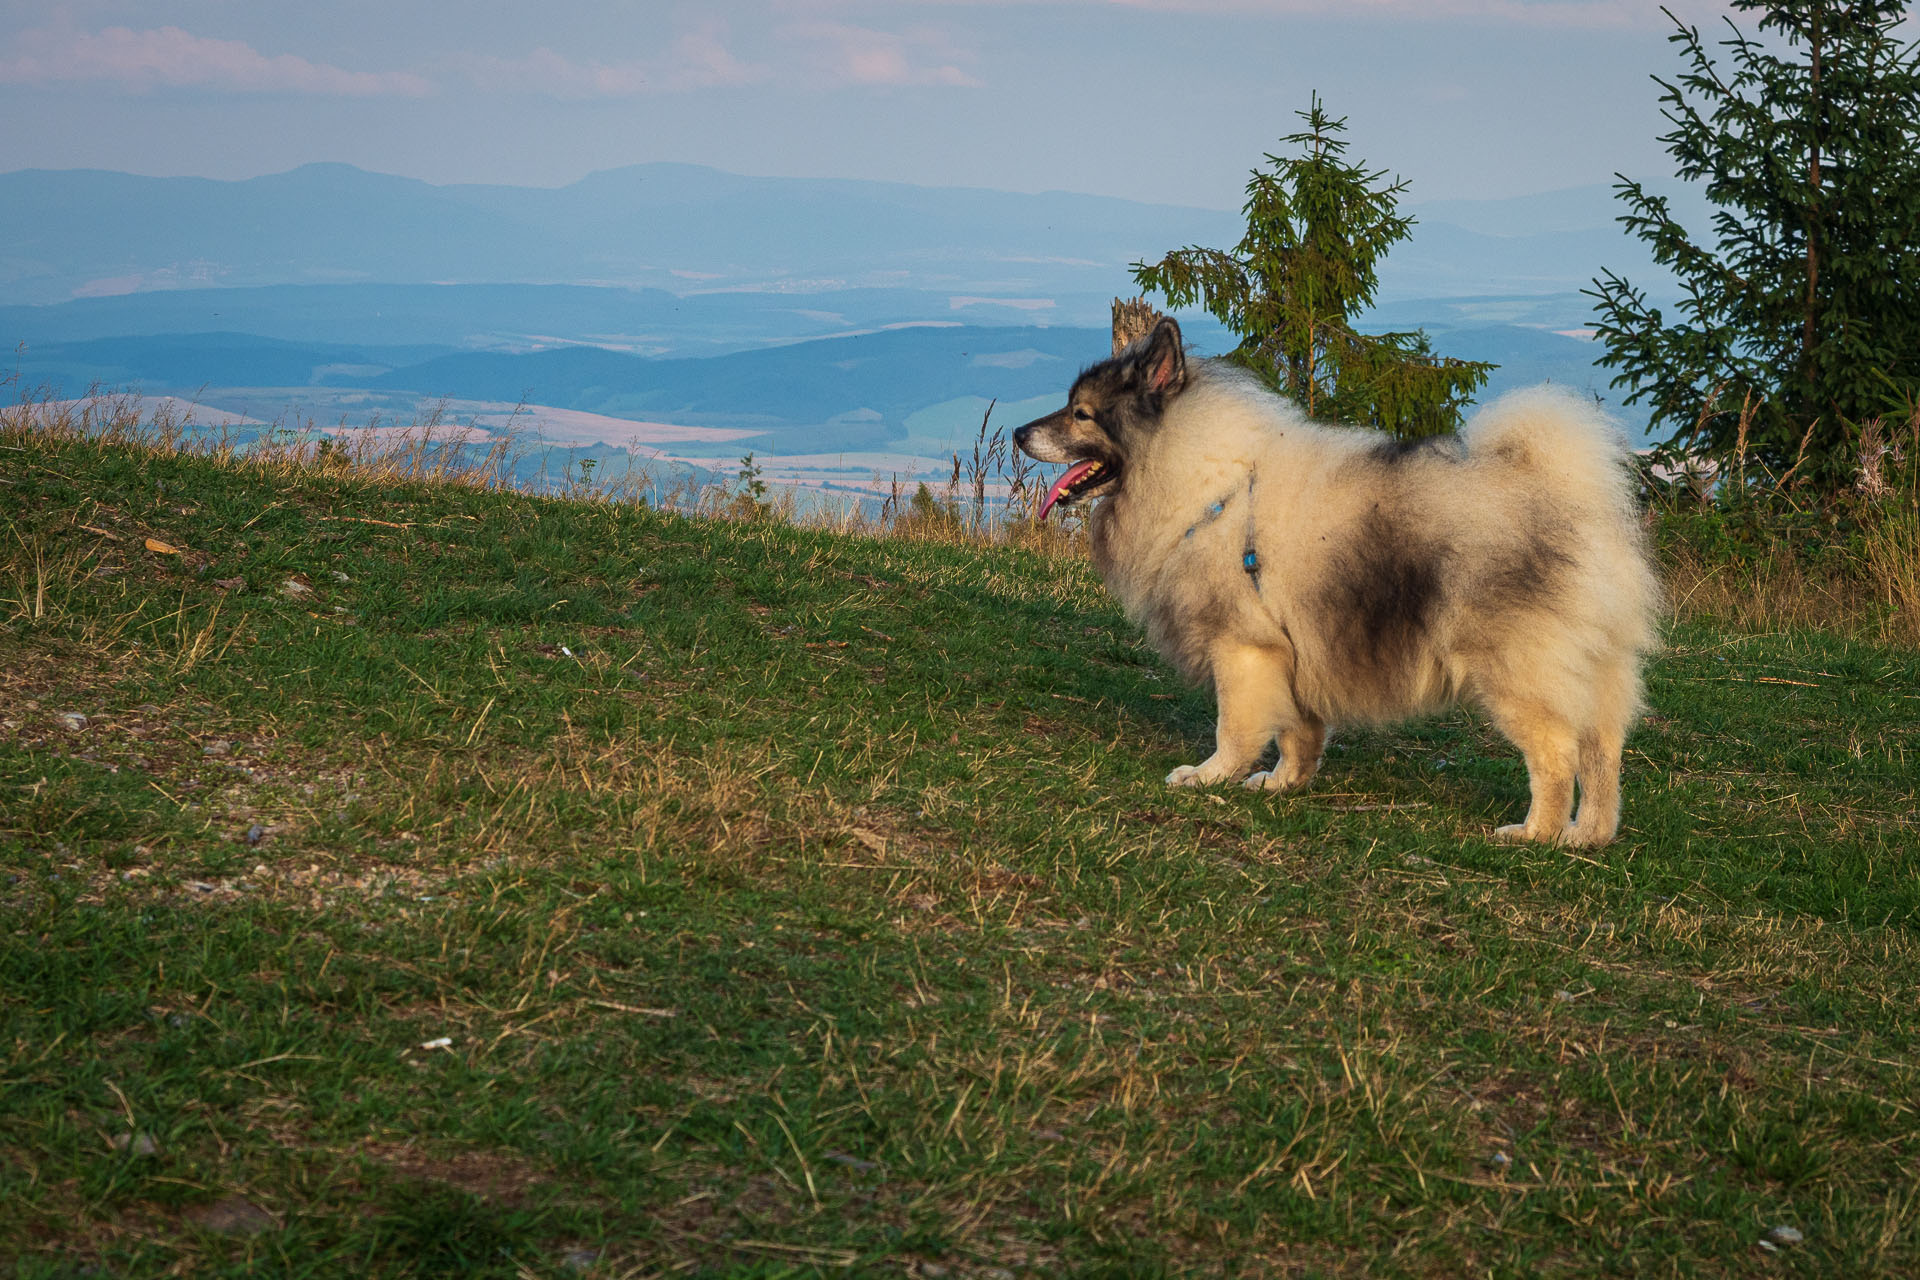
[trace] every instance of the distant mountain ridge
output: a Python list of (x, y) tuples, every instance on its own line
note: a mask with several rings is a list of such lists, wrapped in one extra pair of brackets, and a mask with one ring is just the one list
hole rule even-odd
[[(239, 181), (147, 177), (93, 170), (24, 170), (0, 175), (0, 304), (36, 304), (157, 289), (359, 282), (613, 284), (686, 294), (729, 287), (794, 293), (888, 287), (1027, 300), (1042, 310), (1061, 295), (1111, 296), (1130, 289), (1129, 263), (1187, 244), (1231, 246), (1243, 231), (1239, 213), (1057, 192), (1025, 193), (851, 180), (747, 177), (692, 165), (649, 164), (604, 171), (559, 188), (431, 184), (334, 163)], [(1611, 193), (1599, 186), (1512, 201), (1454, 201), (1407, 206), (1420, 220), (1411, 241), (1396, 247), (1383, 269), (1382, 300), (1442, 294), (1553, 292), (1578, 288), (1605, 265), (1656, 280), (1644, 252), (1617, 227)]]
[[(559, 189), (433, 184), (332, 163), (236, 182), (78, 171), (0, 173), (0, 341), (22, 390), (78, 395), (92, 385), (196, 395), (259, 419), (406, 412), (435, 399), (538, 404), (569, 412), (791, 434), (794, 447), (864, 448), (899, 438), (908, 418), (937, 406), (1058, 394), (1081, 365), (1104, 354), (1109, 300), (1133, 289), (1128, 265), (1185, 244), (1232, 246), (1244, 230), (1239, 213), (1053, 192), (1033, 194), (834, 179), (750, 178), (692, 165), (643, 165), (597, 173)], [(1485, 394), (1542, 379), (1604, 393), (1583, 286), (1603, 267), (1623, 271), (1659, 298), (1663, 277), (1618, 226), (1614, 193), (1600, 185), (1509, 200), (1412, 203), (1414, 234), (1382, 263), (1380, 303), (1363, 326), (1428, 329), (1440, 353), (1501, 363)], [(1202, 354), (1224, 351), (1232, 340), (1210, 316), (1186, 315), (1188, 337)]]
[[(932, 321), (990, 326), (1034, 323), (1035, 309), (972, 298), (957, 306), (950, 294), (908, 289), (843, 290), (805, 294), (735, 290), (680, 295), (656, 289), (562, 285), (492, 284), (456, 285), (351, 284), (157, 290), (38, 306), (0, 306), (0, 345), (66, 343), (125, 336), (241, 332), (293, 342), (436, 346), (509, 352), (583, 343), (653, 357), (715, 354)], [(1072, 295), (1044, 311), (1045, 324), (1087, 327), (1106, 324), (1111, 294)]]
[(1221, 234), (1230, 214), (1061, 193), (1034, 195), (859, 181), (746, 178), (694, 166), (654, 164), (596, 174), (566, 187), (439, 186), (330, 163), (237, 182), (136, 176), (98, 171), (18, 171), (0, 177), (0, 301), (41, 302), (142, 288), (363, 281), (610, 283), (690, 289), (731, 285), (799, 289), (899, 285), (1005, 293), (1124, 275), (1124, 263), (1165, 246)]

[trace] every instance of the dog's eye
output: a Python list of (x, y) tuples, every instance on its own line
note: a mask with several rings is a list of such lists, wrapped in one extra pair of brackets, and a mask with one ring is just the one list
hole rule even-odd
[(1077, 421), (1091, 421), (1094, 416), (1088, 409), (1076, 406), (1073, 410), (1072, 417)]

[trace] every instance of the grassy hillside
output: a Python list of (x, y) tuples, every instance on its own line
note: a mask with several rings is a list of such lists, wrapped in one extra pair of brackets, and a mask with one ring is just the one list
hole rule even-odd
[(22, 1276), (1082, 1275), (1911, 1275), (1920, 1269), (1920, 795), (1920, 657), (1808, 633), (1752, 636), (1681, 626), (1650, 676), (1654, 713), (1630, 745), (1623, 839), (1593, 855), (1491, 845), (1484, 833), (1525, 808), (1522, 765), (1482, 722), (1464, 715), (1337, 738), (1320, 782), (1297, 798), (1167, 791), (1159, 778), (1208, 752), (1209, 701), (1175, 682), (1074, 557), (740, 524), (31, 435), (0, 429), (0, 1242)]

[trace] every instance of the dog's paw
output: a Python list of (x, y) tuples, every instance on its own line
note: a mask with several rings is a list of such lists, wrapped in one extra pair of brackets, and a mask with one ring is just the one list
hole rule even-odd
[(1555, 833), (1541, 833), (1529, 831), (1525, 824), (1510, 824), (1497, 828), (1492, 834), (1492, 839), (1497, 842), (1506, 843), (1536, 843), (1551, 846), (1558, 846), (1570, 843), (1566, 829)]
[(1305, 780), (1294, 773), (1283, 768), (1277, 768), (1270, 771), (1256, 771), (1243, 780), (1243, 786), (1250, 790), (1262, 790), (1272, 792), (1282, 792), (1294, 789)]
[(1165, 781), (1168, 785), (1178, 787), (1197, 787), (1205, 784), (1206, 781), (1199, 766), (1181, 765), (1168, 774)]

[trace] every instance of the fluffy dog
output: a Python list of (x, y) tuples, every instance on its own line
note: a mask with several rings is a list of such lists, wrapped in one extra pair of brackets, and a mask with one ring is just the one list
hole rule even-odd
[[(1285, 791), (1316, 773), (1330, 724), (1395, 720), (1461, 700), (1480, 706), (1526, 758), (1532, 801), (1523, 823), (1498, 828), (1495, 838), (1588, 846), (1606, 844), (1618, 832), (1622, 743), (1640, 711), (1642, 658), (1655, 648), (1659, 589), (1636, 512), (1623, 440), (1592, 404), (1548, 387), (1509, 394), (1479, 412), (1459, 435), (1405, 443), (1368, 429), (1316, 425), (1241, 369), (1185, 357), (1177, 323), (1163, 318), (1147, 336), (1077, 378), (1066, 407), (1016, 430), (1015, 444), (1038, 461), (1068, 463), (1041, 510), (1101, 499), (1089, 516), (1093, 564), (1158, 649), (1189, 678), (1211, 682), (1219, 705), (1215, 754), (1168, 775), (1170, 785), (1207, 785), (1244, 777), (1246, 786)], [(1280, 757), (1270, 770), (1246, 774), (1276, 738)]]

